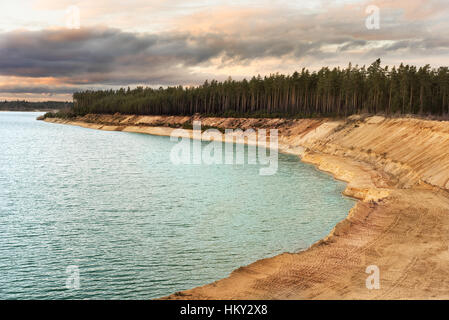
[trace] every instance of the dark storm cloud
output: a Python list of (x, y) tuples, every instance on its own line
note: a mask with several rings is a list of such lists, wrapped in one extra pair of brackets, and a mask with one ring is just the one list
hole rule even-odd
[(64, 78), (69, 82), (76, 84), (97, 83), (134, 83), (143, 82), (156, 83), (165, 82), (185, 77), (186, 67), (195, 66), (209, 61), (215, 57), (223, 56), (225, 60), (239, 61), (267, 57), (281, 57), (291, 53), (307, 54), (308, 48), (318, 48), (317, 44), (293, 43), (288, 39), (278, 38), (237, 38), (224, 34), (216, 34), (192, 35), (188, 33), (138, 34), (128, 33), (113, 29), (98, 30), (93, 28), (82, 30), (63, 30), (19, 31), (0, 34), (0, 74), (5, 76), (44, 77)]
[(293, 41), (288, 37), (282, 37), (282, 33), (275, 36), (271, 35), (256, 37), (241, 37), (234, 35), (211, 33), (199, 35), (167, 33), (159, 34), (133, 34), (114, 29), (85, 29), (81, 30), (62, 30), (20, 31), (0, 34), (0, 74), (4, 76), (39, 77), (48, 77), (59, 78), (66, 83), (83, 85), (96, 83), (113, 84), (141, 83), (158, 84), (182, 83), (181, 78), (185, 81), (199, 80), (187, 71), (189, 67), (206, 64), (213, 58), (222, 57), (223, 61), (236, 63), (259, 58), (272, 57), (281, 58), (288, 55), (299, 57), (311, 55), (317, 58), (328, 55), (320, 50), (324, 45), (345, 42), (344, 50), (354, 46), (363, 46), (364, 41), (339, 36), (331, 40), (306, 41), (302, 40)]
[(51, 30), (16, 32), (12, 32), (0, 35), (0, 74), (7, 75), (34, 77), (73, 77), (74, 82), (98, 81), (99, 74), (108, 74), (125, 67), (132, 68), (122, 75), (126, 81), (128, 75), (134, 71), (144, 72), (149, 69), (157, 69), (166, 64), (194, 60), (198, 61), (198, 56), (195, 52), (195, 48), (189, 48), (186, 37), (147, 35), (141, 36), (112, 29), (101, 30), (91, 29), (84, 30)]

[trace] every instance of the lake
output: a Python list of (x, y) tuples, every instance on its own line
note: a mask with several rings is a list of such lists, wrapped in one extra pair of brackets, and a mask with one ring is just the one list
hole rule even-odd
[[(212, 282), (226, 276), (238, 267), (285, 252), (297, 252), (326, 236), (338, 222), (346, 217), (355, 200), (341, 196), (345, 184), (301, 161), (294, 155), (279, 154), (278, 172), (271, 176), (259, 176), (260, 165), (174, 165), (170, 160), (170, 152), (175, 144), (170, 138), (133, 133), (100, 131), (73, 126), (48, 123), (34, 120), (42, 113), (0, 112), (0, 299), (151, 299)], [(79, 276), (79, 286), (68, 286), (75, 273)]]

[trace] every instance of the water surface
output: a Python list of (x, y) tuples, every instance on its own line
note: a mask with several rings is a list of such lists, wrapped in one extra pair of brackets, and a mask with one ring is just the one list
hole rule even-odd
[[(303, 249), (328, 234), (335, 224), (346, 216), (354, 201), (341, 195), (344, 184), (300, 161), (293, 155), (279, 155), (279, 172), (273, 176), (259, 176), (259, 165), (172, 165), (169, 155), (174, 143), (169, 138), (132, 133), (99, 131), (72, 126), (47, 123), (35, 120), (39, 113), (0, 112), (0, 299), (149, 299), (205, 284), (227, 276), (231, 271), (243, 265), (284, 252), (293, 252)], [(77, 266), (80, 273), (80, 289), (66, 289), (67, 266)]]

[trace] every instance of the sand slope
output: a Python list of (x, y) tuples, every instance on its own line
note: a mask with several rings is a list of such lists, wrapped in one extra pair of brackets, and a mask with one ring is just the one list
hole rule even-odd
[[(302, 253), (287, 253), (259, 261), (233, 271), (229, 277), (204, 286), (171, 295), (166, 299), (396, 299), (427, 298), (449, 299), (449, 122), (430, 121), (410, 118), (386, 119), (378, 116), (365, 118), (354, 116), (344, 121), (334, 121), (326, 119), (313, 120), (201, 118), (203, 125), (225, 128), (279, 128), (281, 150), (300, 155), (304, 161), (315, 164), (319, 169), (331, 173), (337, 178), (348, 182), (345, 194), (361, 199), (345, 219), (336, 226), (329, 236)], [(74, 121), (46, 119), (50, 122), (68, 123), (97, 129), (126, 131), (165, 135), (169, 135), (173, 127), (191, 121), (188, 117), (122, 116), (89, 115)], [(365, 282), (368, 275), (365, 271), (368, 265), (377, 265), (380, 271), (380, 290), (367, 290)]]

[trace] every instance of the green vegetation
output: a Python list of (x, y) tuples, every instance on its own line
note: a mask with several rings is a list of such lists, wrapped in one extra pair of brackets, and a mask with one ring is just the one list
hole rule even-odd
[(73, 107), (73, 103), (69, 102), (48, 101), (42, 102), (34, 102), (22, 101), (16, 100), (18, 101), (4, 101), (0, 102), (0, 110), (13, 111), (33, 111), (38, 110), (42, 111), (55, 110), (59, 110)]
[(368, 67), (349, 66), (344, 69), (337, 68), (331, 69), (325, 67), (315, 73), (305, 69), (288, 76), (274, 74), (267, 77), (254, 77), (250, 80), (235, 81), (231, 79), (223, 82), (211, 81), (197, 87), (185, 88), (181, 86), (155, 89), (139, 87), (133, 90), (129, 89), (78, 92), (73, 95), (74, 101), (73, 114), (84, 115), (89, 113), (110, 114), (114, 113), (148, 115), (191, 115), (196, 114), (235, 117), (305, 117), (328, 116), (345, 116), (356, 113), (415, 114), (445, 115), (449, 113), (449, 67), (431, 69), (429, 65), (420, 68), (402, 64), (396, 68), (382, 67), (380, 58)]
[(55, 118), (68, 119), (72, 118), (76, 116), (73, 112), (73, 108), (65, 108), (65, 109), (57, 111), (58, 112), (48, 112), (44, 114), (44, 115), (37, 118), (39, 120), (43, 120), (47, 118)]

